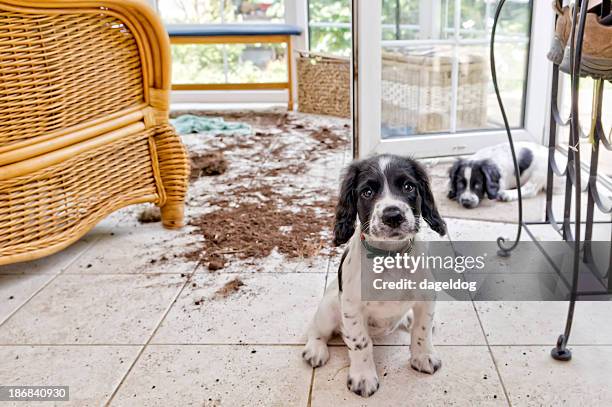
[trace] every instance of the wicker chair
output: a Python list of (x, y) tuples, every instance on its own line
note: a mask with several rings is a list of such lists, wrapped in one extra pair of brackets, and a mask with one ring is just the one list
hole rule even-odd
[(183, 208), (189, 168), (184, 147), (168, 121), (170, 78), (170, 60), (169, 41), (162, 24), (150, 7), (140, 0), (112, 0), (90, 1), (58, 0), (0, 0), (0, 265), (35, 259), (55, 253), (76, 241), (110, 213), (128, 205), (149, 202), (161, 207), (163, 225), (169, 229), (183, 226)]

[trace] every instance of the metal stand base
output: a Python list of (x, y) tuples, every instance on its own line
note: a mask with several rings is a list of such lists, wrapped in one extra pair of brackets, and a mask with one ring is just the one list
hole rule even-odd
[(497, 252), (498, 257), (507, 258), (511, 256), (511, 251), (503, 248), (500, 248)]
[(555, 360), (562, 361), (570, 361), (572, 357), (571, 350), (566, 347), (566, 338), (563, 334), (559, 336), (556, 347), (551, 350), (551, 355)]

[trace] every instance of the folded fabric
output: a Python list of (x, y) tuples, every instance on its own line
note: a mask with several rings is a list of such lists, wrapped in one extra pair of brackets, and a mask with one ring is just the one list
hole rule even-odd
[(170, 121), (178, 133), (183, 135), (187, 134), (200, 133), (227, 134), (251, 134), (251, 128), (248, 124), (242, 123), (236, 123), (226, 122), (221, 118), (212, 118), (203, 116), (189, 115), (182, 115)]

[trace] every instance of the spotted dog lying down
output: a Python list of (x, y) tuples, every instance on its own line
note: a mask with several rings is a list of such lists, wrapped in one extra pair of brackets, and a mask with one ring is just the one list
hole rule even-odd
[[(505, 143), (481, 149), (467, 159), (458, 159), (449, 171), (450, 185), (448, 195), (449, 199), (458, 201), (462, 206), (469, 209), (476, 208), (485, 197), (492, 199), (504, 201), (514, 201), (518, 199), (518, 193), (513, 161), (509, 143)], [(530, 142), (520, 142), (515, 144), (521, 184), (521, 190), (523, 198), (529, 198), (533, 197), (546, 188), (547, 177), (548, 149), (544, 146)]]
[(307, 362), (314, 367), (323, 366), (329, 359), (327, 342), (335, 332), (340, 332), (349, 350), (350, 364), (347, 384), (350, 391), (367, 398), (378, 390), (379, 382), (373, 358), (373, 345), (371, 336), (387, 335), (400, 327), (408, 328), (411, 324), (411, 367), (421, 372), (433, 374), (441, 367), (441, 361), (434, 349), (432, 335), (435, 301), (367, 302), (361, 300), (360, 246), (363, 240), (382, 250), (394, 250), (411, 244), (419, 231), (421, 218), (425, 220), (433, 230), (442, 236), (446, 234), (446, 225), (438, 213), (430, 187), (428, 177), (422, 166), (412, 159), (389, 155), (382, 155), (352, 163), (345, 174), (336, 211), (334, 234), (334, 244), (339, 245), (349, 242), (342, 258), (337, 278), (328, 288), (309, 327), (307, 343), (302, 355)]

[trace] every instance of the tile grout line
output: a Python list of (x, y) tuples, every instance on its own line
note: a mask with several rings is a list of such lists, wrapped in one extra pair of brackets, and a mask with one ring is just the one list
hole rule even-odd
[(311, 367), (311, 377), (308, 395), (307, 402), (307, 407), (311, 407), (312, 403), (312, 395), (314, 387), (315, 372), (315, 368)]
[[(220, 347), (224, 346), (228, 347), (243, 346), (280, 347), (303, 347), (306, 343), (259, 343), (251, 342), (247, 343), (243, 342), (224, 343), (220, 342), (210, 342), (206, 343), (202, 342), (180, 343), (182, 342), (167, 342), (165, 343), (152, 343), (149, 345), (160, 346), (213, 346)], [(97, 346), (112, 347), (129, 347), (144, 346), (144, 343), (21, 343), (17, 344), (13, 343), (0, 343), (0, 347), (93, 347)], [(536, 348), (551, 347), (550, 343), (546, 344), (499, 344), (486, 346), (486, 344), (477, 345), (433, 344), (437, 347), (478, 348), (490, 347), (491, 348), (514, 347), (527, 347)], [(612, 344), (572, 344), (573, 347), (582, 348), (594, 347), (599, 348), (607, 348), (612, 347)], [(408, 343), (403, 344), (374, 344), (375, 347), (409, 347)], [(328, 347), (345, 347), (346, 345), (342, 343), (329, 343)]]
[[(506, 221), (494, 219), (488, 219), (464, 217), (459, 216), (455, 215), (450, 215), (446, 214), (442, 217), (455, 220), (459, 220), (477, 222), (489, 223), (507, 225), (512, 226), (516, 226), (515, 222)], [(540, 225), (535, 225), (538, 226)]]
[[(311, 375), (309, 387), (306, 407), (311, 407), (312, 401), (312, 395), (314, 388), (314, 382), (316, 369), (311, 366)], [(329, 272), (332, 262), (332, 253), (327, 258), (327, 265), (325, 274), (323, 292), (323, 297), (327, 289)], [(298, 346), (302, 347), (305, 346), (301, 344)]]
[[(87, 253), (92, 250), (95, 245), (99, 243), (103, 236), (103, 234), (94, 238), (92, 242), (88, 243), (84, 249), (77, 254), (68, 262), (64, 265), (58, 273), (49, 275), (53, 276), (41, 287), (37, 290), (18, 307), (3, 320), (0, 323), (0, 328), (35, 297), (43, 290), (56, 280), (61, 275), (71, 275), (63, 273), (68, 269)], [(4, 274), (0, 273), (1, 276), (8, 275), (45, 275), (49, 273), (8, 273)], [(109, 224), (109, 227), (114, 228), (121, 221), (122, 217)], [(75, 242), (76, 245), (79, 242)]]
[[(162, 346), (226, 346), (230, 347), (235, 346), (251, 346), (274, 347), (295, 347), (304, 346), (306, 342), (285, 343), (267, 343), (245, 342), (166, 342), (164, 343), (149, 343), (149, 345)], [(23, 343), (19, 344), (9, 343), (0, 343), (0, 347), (23, 346), (41, 347), (66, 346), (76, 347), (107, 346), (114, 346), (118, 347), (125, 346), (143, 346), (147, 343)], [(475, 345), (437, 344), (433, 344), (437, 347), (453, 347), (472, 348), (487, 347), (486, 344)], [(374, 346), (379, 347), (408, 347), (409, 343), (398, 344), (394, 343), (375, 343)], [(534, 345), (490, 345), (490, 347), (515, 347), (519, 346), (528, 347), (547, 347), (551, 344), (536, 344)], [(612, 345), (571, 345), (579, 347), (611, 347)], [(345, 343), (329, 343), (328, 347), (345, 347)]]
[(201, 263), (199, 261), (193, 270), (183, 284), (183, 285), (174, 297), (170, 302), (167, 308), (153, 330), (145, 343), (141, 347), (136, 356), (106, 402), (105, 401), (104, 406), (110, 406), (114, 398), (125, 381), (132, 371), (134, 367), (141, 357), (169, 313), (185, 289), (191, 282)]
[(477, 319), (484, 337), (489, 354), (493, 363), (505, 396), (508, 406), (513, 407), (511, 402), (509, 396), (496, 360), (494, 356), (486, 333), (481, 319), (476, 306), (472, 299), (472, 305), (474, 310), (476, 314)]
[[(7, 274), (0, 273), (0, 277), (11, 276), (20, 276), (24, 275), (37, 276), (42, 276), (47, 275), (51, 277), (61, 274), (65, 276), (156, 276), (163, 275), (168, 276), (186, 274), (184, 271), (183, 273), (177, 272), (157, 272), (135, 273), (114, 273), (110, 272), (98, 273), (90, 272), (92, 273), (65, 273), (61, 272), (56, 274), (46, 273), (5, 273)], [(326, 272), (310, 271), (273, 271), (241, 272), (235, 271), (237, 272), (218, 272), (214, 274), (219, 276), (237, 274), (243, 274), (247, 275), (251, 274), (255, 275), (268, 274), (278, 274), (276, 275), (295, 274), (322, 275), (326, 275)]]
[[(190, 278), (186, 280), (181, 288), (170, 304), (157, 325), (146, 342), (142, 347), (136, 356), (136, 357), (126, 372), (121, 379), (119, 383), (113, 391), (107, 402), (106, 401), (105, 406), (110, 406), (114, 398), (123, 384), (142, 355), (147, 347), (150, 343), (161, 325), (180, 296), (197, 272), (201, 262), (199, 260), (194, 269), (190, 275)], [(262, 168), (268, 160), (274, 145), (278, 142), (280, 136), (276, 136), (271, 143), (264, 160), (257, 168)], [(252, 179), (249, 186), (256, 180)]]
[[(88, 244), (82, 251), (77, 254), (68, 262), (62, 267), (58, 273), (54, 274), (48, 274), (52, 277), (37, 290), (31, 295), (19, 306), (4, 319), (5, 320), (0, 321), (0, 328), (8, 321), (19, 311), (24, 307), (36, 296), (43, 290), (56, 280), (56, 279), (62, 275), (67, 275), (63, 273), (80, 259), (85, 253), (89, 252), (96, 243), (98, 243), (101, 238), (101, 235), (93, 241)], [(32, 275), (46, 275), (47, 273), (11, 273), (5, 275), (23, 275), (27, 274)]]

